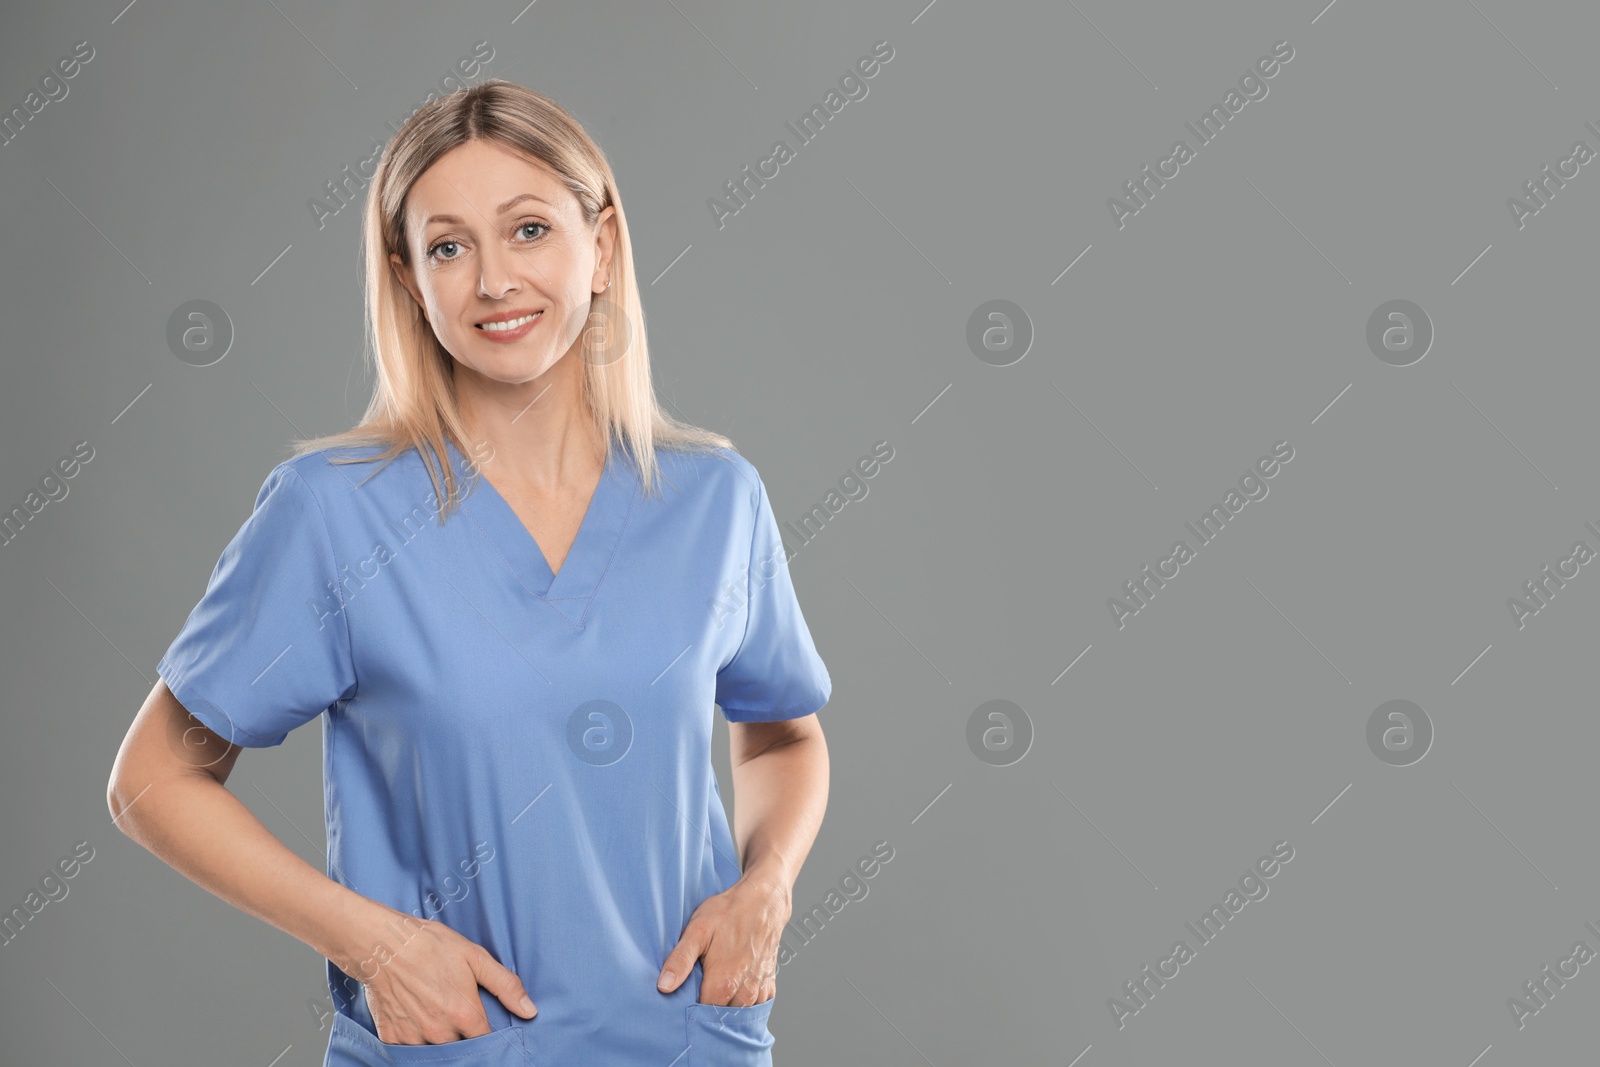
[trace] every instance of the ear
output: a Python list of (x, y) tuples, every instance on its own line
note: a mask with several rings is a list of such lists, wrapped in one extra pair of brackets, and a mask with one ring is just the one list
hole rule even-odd
[(591, 283), (592, 292), (597, 295), (607, 291), (607, 279), (612, 280), (614, 285), (613, 260), (618, 230), (615, 207), (609, 204), (597, 218), (595, 229), (595, 244), (596, 268)]
[(426, 321), (431, 321), (428, 316), (425, 304), (415, 283), (411, 268), (404, 263), (398, 253), (391, 252), (388, 257), (392, 269), (398, 279), (416, 303)]

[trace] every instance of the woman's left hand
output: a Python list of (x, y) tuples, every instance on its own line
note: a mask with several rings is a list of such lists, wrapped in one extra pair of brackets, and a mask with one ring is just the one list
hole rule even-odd
[(750, 1006), (774, 998), (781, 933), (791, 914), (791, 895), (787, 886), (768, 880), (742, 878), (730, 888), (703, 901), (690, 918), (676, 946), (667, 957), (658, 980), (658, 990), (669, 993), (678, 988), (691, 971), (696, 960), (701, 958), (703, 975), (699, 1003), (727, 1006)]

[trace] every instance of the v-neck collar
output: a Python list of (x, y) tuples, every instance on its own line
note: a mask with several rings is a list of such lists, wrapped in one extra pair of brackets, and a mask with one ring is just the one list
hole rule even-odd
[[(532, 597), (549, 605), (581, 629), (590, 604), (608, 570), (637, 498), (638, 481), (620, 446), (612, 444), (608, 449), (605, 465), (575, 538), (558, 572), (553, 573), (538, 543), (511, 506), (486, 477), (475, 475), (462, 479), (462, 511), (490, 550), (505, 564), (518, 584)], [(447, 446), (458, 473), (466, 463), (460, 450), (446, 438)]]

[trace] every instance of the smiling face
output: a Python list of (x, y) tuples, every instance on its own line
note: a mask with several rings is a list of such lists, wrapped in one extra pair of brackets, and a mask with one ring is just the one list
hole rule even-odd
[(593, 227), (585, 223), (578, 201), (549, 168), (487, 141), (470, 141), (451, 150), (434, 162), (413, 185), (406, 199), (406, 228), (411, 266), (404, 265), (397, 253), (389, 257), (398, 277), (420, 305), (440, 342), (459, 364), (488, 379), (509, 384), (527, 382), (545, 373), (573, 348), (586, 325), (592, 296), (606, 289), (616, 231), (614, 207), (606, 207)]

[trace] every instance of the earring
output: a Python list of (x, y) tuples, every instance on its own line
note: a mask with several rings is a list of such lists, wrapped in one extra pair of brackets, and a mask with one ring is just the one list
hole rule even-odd
[(611, 285), (611, 279), (608, 278), (608, 279), (606, 283), (605, 289), (609, 289)]

